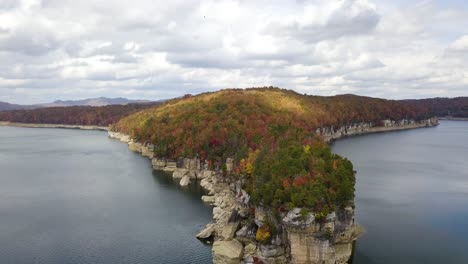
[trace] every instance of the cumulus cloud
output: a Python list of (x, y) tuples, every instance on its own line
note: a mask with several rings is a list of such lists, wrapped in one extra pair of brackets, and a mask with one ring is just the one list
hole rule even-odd
[(366, 1), (343, 0), (341, 1), (329, 1), (322, 5), (317, 5), (314, 3), (306, 4), (303, 9), (302, 13), (296, 14), (290, 18), (288, 22), (278, 21), (270, 26), (270, 31), (285, 35), (289, 35), (305, 42), (314, 43), (319, 41), (339, 38), (347, 36), (354, 36), (364, 34), (368, 34), (372, 32), (378, 24), (380, 17), (374, 5)]
[(452, 43), (448, 48), (449, 51), (460, 52), (467, 52), (468, 50), (468, 35), (466, 35), (461, 37)]
[(0, 99), (18, 103), (37, 103), (59, 99), (82, 98), (98, 96), (123, 96), (133, 98), (159, 99), (231, 87), (243, 87), (273, 85), (297, 90), (302, 93), (328, 95), (340, 93), (349, 93), (394, 98), (467, 95), (468, 71), (468, 34), (468, 7), (424, 1), (411, 3), (377, 0), (305, 0), (301, 1), (185, 0), (164, 1), (135, 0), (130, 4), (125, 0), (106, 1), (42, 0), (2, 0), (0, 6)]

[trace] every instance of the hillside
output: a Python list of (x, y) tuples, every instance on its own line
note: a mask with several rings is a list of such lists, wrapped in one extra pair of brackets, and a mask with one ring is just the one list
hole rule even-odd
[(339, 126), (365, 121), (379, 124), (384, 119), (400, 120), (405, 118), (418, 120), (428, 118), (428, 109), (404, 104), (394, 101), (348, 95), (330, 97), (306, 96), (291, 91), (274, 88), (256, 88), (244, 90), (233, 89), (172, 100), (160, 105), (131, 115), (117, 122), (112, 129), (130, 135), (138, 141), (153, 144), (155, 156), (174, 159), (181, 157), (199, 157), (207, 160), (212, 167), (222, 167), (222, 161), (229, 157), (234, 157), (235, 163), (234, 174), (245, 179), (245, 187), (253, 197), (255, 203), (279, 208), (285, 206), (312, 208), (316, 212), (326, 213), (352, 200), (354, 196), (354, 175), (352, 165), (348, 160), (331, 153), (329, 147), (314, 133), (318, 127)]
[(302, 95), (292, 91), (273, 88), (255, 88), (246, 90), (224, 90), (213, 93), (207, 93), (187, 98), (171, 100), (158, 107), (151, 108), (123, 119), (114, 126), (116, 130), (129, 134), (143, 142), (154, 143), (157, 147), (157, 153), (161, 156), (175, 158), (181, 156), (190, 156), (196, 153), (203, 156), (220, 155), (234, 156), (240, 147), (245, 147), (256, 149), (260, 146), (277, 142), (284, 135), (291, 136), (293, 130), (301, 130), (297, 133), (309, 136), (319, 127), (341, 126), (361, 122), (373, 122), (378, 125), (385, 119), (400, 120), (405, 118), (418, 120), (427, 118), (431, 116), (427, 107), (404, 104), (395, 101), (350, 95), (343, 95), (328, 97)]
[(116, 105), (111, 105), (98, 107), (88, 106), (51, 107), (26, 110), (20, 110), (4, 111), (0, 112), (0, 121), (23, 123), (54, 124), (77, 125), (88, 125), (107, 126), (118, 121), (123, 117), (140, 110), (154, 106), (157, 103), (153, 103), (149, 104), (138, 104)]

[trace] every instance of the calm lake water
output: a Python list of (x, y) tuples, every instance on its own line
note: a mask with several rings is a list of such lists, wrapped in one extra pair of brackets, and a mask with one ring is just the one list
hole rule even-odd
[(194, 184), (184, 191), (165, 174), (153, 174), (149, 160), (129, 151), (126, 144), (107, 138), (106, 132), (56, 129), (40, 129), (0, 127), (0, 264), (43, 264), (130, 263), (211, 263), (211, 248), (196, 240), (195, 234), (211, 220), (211, 208), (203, 204), (200, 199), (202, 191)]
[[(153, 174), (149, 160), (127, 150), (126, 144), (109, 139), (104, 132), (55, 129), (36, 129), (0, 127), (0, 263), (58, 263), (169, 263), (211, 263), (211, 250), (193, 237), (211, 218), (211, 209), (200, 201), (201, 190), (194, 184), (183, 191), (166, 174)], [(439, 127), (357, 137), (340, 140), (333, 145), (333, 150), (351, 159), (358, 170), (356, 192), (357, 219), (367, 232), (357, 241), (354, 264), (395, 264), (468, 263), (468, 122), (443, 121)]]
[(334, 151), (349, 158), (353, 163), (357, 172), (356, 200), (357, 220), (367, 231), (357, 242), (353, 264), (413, 264), (468, 263), (468, 122), (442, 121), (439, 127), (369, 135), (339, 140), (333, 146)]

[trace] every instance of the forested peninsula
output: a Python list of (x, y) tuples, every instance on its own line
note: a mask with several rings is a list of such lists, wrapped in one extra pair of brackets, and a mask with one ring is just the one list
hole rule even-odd
[(346, 263), (352, 255), (352, 245), (362, 231), (354, 220), (354, 198), (355, 172), (350, 161), (330, 151), (329, 142), (342, 137), (378, 132), (434, 126), (438, 125), (437, 116), (467, 117), (468, 98), (411, 100), (396, 101), (352, 95), (312, 96), (273, 87), (242, 89), (229, 89), (192, 96), (188, 95), (164, 102), (126, 105), (53, 107), (28, 110), (0, 111), (0, 125), (93, 129), (109, 129), (109, 136), (130, 144), (129, 148), (151, 159), (154, 169), (169, 172), (183, 187), (194, 181), (202, 185), (208, 192), (201, 200), (213, 206), (213, 220), (197, 235), (198, 239), (213, 241), (213, 263), (342, 263)]
[(353, 242), (362, 231), (354, 220), (354, 196), (355, 172), (350, 161), (331, 152), (328, 143), (342, 137), (378, 132), (434, 126), (438, 125), (437, 116), (468, 117), (468, 98), (438, 98), (419, 100), (388, 100), (352, 95), (312, 96), (273, 87), (229, 89), (192, 96), (188, 95), (164, 102), (126, 105), (53, 107), (25, 110), (0, 111), (0, 125), (93, 129), (109, 129), (109, 136), (130, 144), (129, 148), (151, 159), (154, 169), (168, 172), (184, 186), (194, 181), (202, 185), (208, 192), (201, 200), (213, 206), (213, 220), (196, 236), (203, 240), (213, 240), (213, 263), (341, 263), (345, 263), (351, 258)]
[(154, 168), (171, 173), (184, 186), (193, 181), (199, 182), (209, 193), (201, 198), (213, 206), (213, 221), (196, 237), (214, 240), (213, 251), (214, 263), (329, 263), (346, 263), (352, 255), (352, 243), (359, 235), (360, 229), (354, 220), (354, 196), (355, 174), (351, 162), (345, 158), (331, 152), (327, 142), (344, 136), (400, 129), (434, 126), (438, 124), (431, 109), (426, 104), (410, 104), (402, 102), (350, 95), (326, 97), (302, 95), (291, 90), (271, 88), (230, 89), (170, 100), (158, 106), (140, 111), (125, 117), (110, 127), (109, 135), (129, 144), (129, 148), (151, 158)]

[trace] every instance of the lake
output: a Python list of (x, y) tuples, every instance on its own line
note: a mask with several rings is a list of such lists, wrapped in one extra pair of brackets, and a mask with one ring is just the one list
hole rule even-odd
[(439, 127), (369, 135), (338, 140), (333, 146), (333, 151), (349, 158), (353, 163), (357, 171), (356, 198), (356, 219), (367, 232), (357, 241), (353, 264), (407, 264), (468, 263), (468, 122), (442, 121)]
[[(211, 263), (211, 248), (198, 241), (194, 235), (211, 220), (211, 208), (201, 202), (202, 191), (196, 183), (182, 189), (166, 174), (153, 172), (149, 160), (127, 149), (127, 145), (107, 138), (106, 132), (57, 129), (39, 129), (0, 127), (0, 263), (36, 264), (49, 263), (169, 263)], [(367, 231), (356, 244), (353, 264), (396, 263), (402, 264), (468, 263), (468, 122), (442, 121), (439, 127), (369, 135), (338, 140), (333, 146), (334, 151), (351, 159), (357, 171), (356, 200), (356, 219)]]
[(57, 129), (43, 129), (0, 127), (0, 263), (4, 264), (95, 263), (105, 264), (134, 263), (211, 263), (211, 248), (198, 241), (195, 236), (211, 219), (211, 208), (203, 204), (200, 198), (202, 191), (196, 183), (183, 190), (167, 175), (153, 172), (149, 160), (135, 153), (129, 151), (126, 144), (107, 138), (106, 132)]

